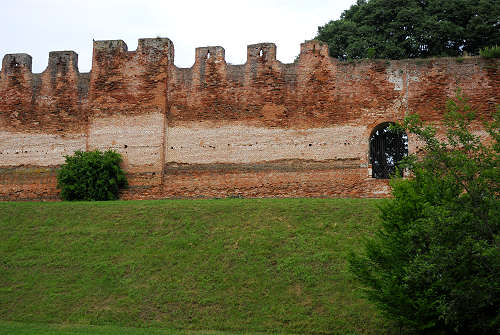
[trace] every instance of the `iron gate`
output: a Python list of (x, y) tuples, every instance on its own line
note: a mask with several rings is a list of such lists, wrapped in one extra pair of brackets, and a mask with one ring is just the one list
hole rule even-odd
[(396, 171), (398, 164), (404, 157), (408, 155), (408, 139), (406, 133), (394, 131), (390, 128), (391, 123), (383, 123), (375, 128), (370, 137), (370, 162), (372, 166), (372, 177), (379, 179), (386, 179), (391, 177)]

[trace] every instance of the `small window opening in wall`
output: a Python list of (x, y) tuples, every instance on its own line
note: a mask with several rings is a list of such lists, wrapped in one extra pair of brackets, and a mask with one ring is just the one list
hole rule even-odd
[(402, 131), (400, 132), (393, 130), (389, 127), (394, 123), (386, 122), (375, 127), (370, 136), (369, 142), (370, 146), (370, 162), (372, 166), (372, 177), (379, 179), (388, 179), (395, 173), (398, 166), (402, 159), (408, 155), (408, 137), (406, 133)]
[(124, 145), (124, 148), (128, 148), (128, 145)]
[(259, 57), (263, 57), (263, 50), (262, 47), (259, 51)]
[(207, 59), (210, 59), (211, 56), (210, 51), (207, 51)]

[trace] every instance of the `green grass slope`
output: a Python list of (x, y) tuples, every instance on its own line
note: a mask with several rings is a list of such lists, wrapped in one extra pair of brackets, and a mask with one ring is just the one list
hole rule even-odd
[[(235, 332), (213, 331), (197, 331), (170, 329), (157, 327), (153, 328), (139, 328), (112, 326), (73, 325), (61, 324), (31, 323), (25, 323), (5, 321), (0, 321), (0, 334), (5, 335), (266, 335), (266, 333), (258, 332)], [(277, 333), (276, 335), (281, 335)]]
[(359, 249), (363, 237), (373, 233), (378, 212), (376, 205), (380, 200), (358, 199), (226, 199), (222, 200), (187, 200), (54, 203), (0, 203), (0, 320), (7, 321), (116, 326), (125, 327), (163, 327), (171, 329), (298, 333), (313, 334), (386, 334), (387, 330), (370, 305), (360, 297), (358, 286), (348, 272), (345, 257), (349, 251)]

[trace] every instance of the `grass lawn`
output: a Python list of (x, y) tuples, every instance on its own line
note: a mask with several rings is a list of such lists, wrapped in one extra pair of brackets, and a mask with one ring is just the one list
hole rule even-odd
[[(0, 318), (0, 328), (11, 329), (11, 334), (249, 334), (253, 332), (319, 334), (387, 334), (391, 329), (362, 297), (359, 288), (348, 271), (345, 258), (350, 250), (358, 250), (364, 237), (373, 233), (378, 213), (376, 204), (384, 200), (362, 199), (225, 199), (221, 200), (184, 200), (51, 203), (13, 202), (0, 203)], [(116, 327), (153, 327), (148, 330)], [(207, 329), (213, 332), (187, 332)]]
[(106, 326), (76, 325), (44, 324), (24, 323), (4, 321), (0, 321), (0, 334), (5, 335), (90, 335), (267, 335), (266, 333), (258, 332), (234, 332), (212, 331), (199, 331), (179, 330), (159, 328), (136, 328), (128, 327)]

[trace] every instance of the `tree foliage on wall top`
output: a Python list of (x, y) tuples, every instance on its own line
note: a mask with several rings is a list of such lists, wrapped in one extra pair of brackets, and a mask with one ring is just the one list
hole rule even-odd
[(470, 54), (478, 54), (480, 49), (487, 46), (500, 44), (500, 5), (498, 0), (359, 0), (351, 8), (343, 12), (339, 20), (331, 21), (323, 26), (318, 27), (317, 39), (328, 43), (331, 56), (341, 59), (380, 58), (394, 59), (413, 58), (422, 58), (432, 56), (459, 56), (466, 52)]

